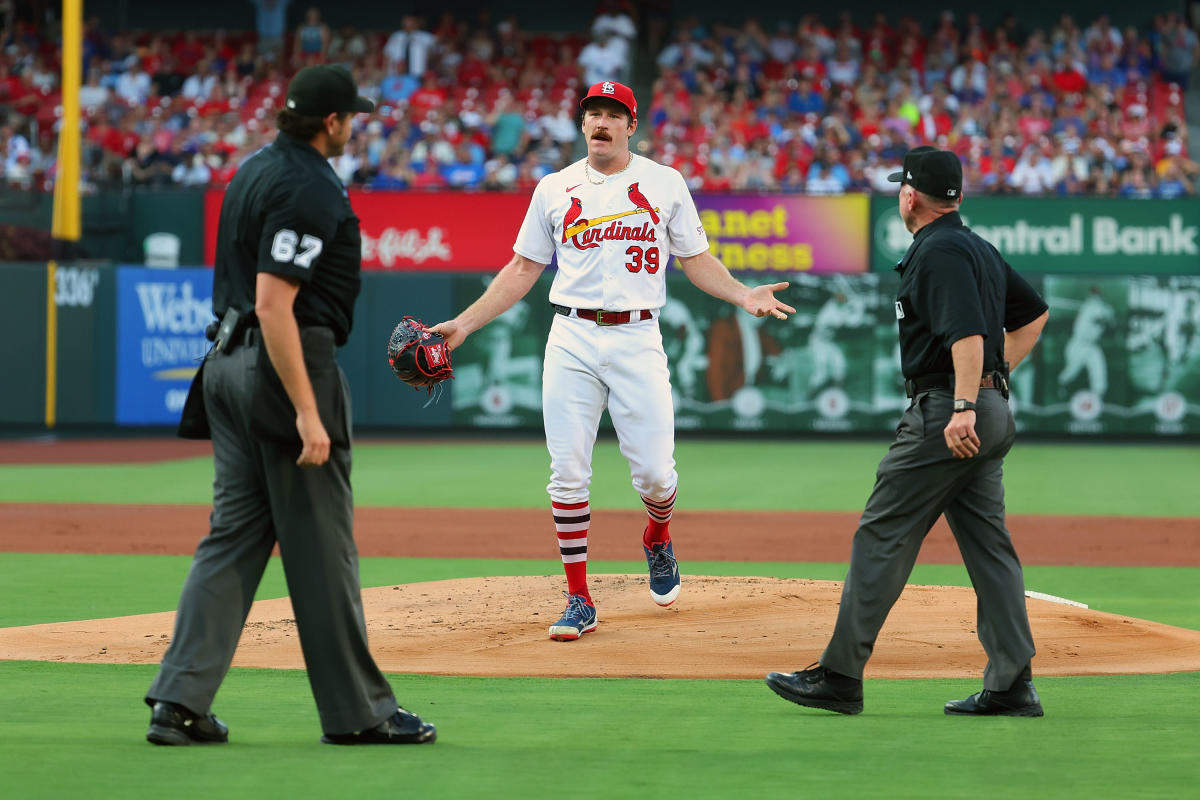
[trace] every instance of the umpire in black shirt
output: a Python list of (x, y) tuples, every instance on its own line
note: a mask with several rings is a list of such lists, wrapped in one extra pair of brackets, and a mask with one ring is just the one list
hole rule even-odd
[(347, 341), (360, 284), (361, 241), (358, 222), (344, 189), (327, 160), (340, 154), (351, 134), (353, 113), (372, 111), (373, 103), (360, 97), (348, 70), (320, 65), (301, 70), (290, 82), (276, 140), (243, 163), (229, 186), (221, 210), (214, 277), (214, 312), (222, 321), (195, 383), (181, 422), (181, 435), (212, 434), (215, 475), (211, 531), (198, 547), (181, 596), (173, 637), (145, 700), (153, 708), (147, 738), (158, 745), (227, 741), (227, 728), (210, 712), (212, 701), (230, 665), (245, 619), (273, 548), (278, 542), (301, 644), (324, 735), (322, 741), (335, 744), (414, 743), (434, 741), (434, 727), (401, 708), (368, 649), (353, 531), (350, 400), (346, 380), (335, 360), (335, 348)]
[(1030, 353), (1048, 317), (1048, 308), (1033, 288), (1006, 263), (994, 247), (964, 226), (957, 211), (961, 201), (962, 171), (956, 154), (920, 146), (906, 154), (902, 171), (889, 177), (901, 183), (898, 209), (914, 241), (897, 267), (902, 279), (896, 304), (903, 372), (911, 403), (898, 426), (896, 439), (878, 467), (877, 480), (853, 540), (850, 564), (831, 641), (815, 666), (795, 673), (769, 673), (767, 683), (780, 696), (802, 705), (855, 715), (862, 710), (862, 675), (881, 627), (909, 577), (925, 535), (943, 513), (951, 527), (977, 595), (978, 635), (988, 657), (982, 692), (945, 705), (945, 714), (1039, 716), (1044, 712), (1031, 680), (1030, 661), (1035, 652), (1026, 610), (1022, 570), (1005, 524), (1001, 463), (1014, 442), (1015, 427), (1008, 401), (1008, 373)]

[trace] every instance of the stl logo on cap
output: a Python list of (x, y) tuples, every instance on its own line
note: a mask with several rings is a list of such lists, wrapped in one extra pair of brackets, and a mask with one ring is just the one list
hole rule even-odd
[(611, 82), (603, 82), (601, 90), (604, 94), (615, 94), (615, 85)]

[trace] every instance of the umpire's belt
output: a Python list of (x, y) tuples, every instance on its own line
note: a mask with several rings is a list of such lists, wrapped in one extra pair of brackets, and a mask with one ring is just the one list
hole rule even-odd
[(581, 309), (575, 309), (555, 304), (550, 304), (555, 312), (568, 317), (573, 315), (581, 319), (592, 321), (601, 326), (617, 325), (632, 322), (648, 320), (653, 318), (653, 312), (649, 310), (616, 311)]
[[(237, 340), (246, 346), (253, 346), (263, 341), (261, 330), (259, 325), (256, 320), (253, 325), (247, 327), (237, 335)], [(328, 329), (327, 326), (298, 325), (298, 329), (302, 332), (310, 328), (324, 328)]]
[[(955, 388), (956, 376), (952, 373), (936, 373), (905, 380), (906, 395), (910, 398), (925, 392), (942, 389), (951, 390)], [(1009, 388), (1007, 379), (1003, 373), (995, 371), (983, 374), (979, 385), (981, 389), (993, 389), (1000, 390), (1007, 399)]]

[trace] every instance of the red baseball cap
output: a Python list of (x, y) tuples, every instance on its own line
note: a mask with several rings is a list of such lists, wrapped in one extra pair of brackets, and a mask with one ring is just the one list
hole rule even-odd
[(637, 121), (637, 105), (635, 96), (629, 87), (619, 83), (608, 81), (602, 81), (592, 85), (585, 96), (580, 102), (580, 108), (586, 108), (588, 99), (598, 97), (612, 99), (626, 107), (630, 112), (634, 121)]

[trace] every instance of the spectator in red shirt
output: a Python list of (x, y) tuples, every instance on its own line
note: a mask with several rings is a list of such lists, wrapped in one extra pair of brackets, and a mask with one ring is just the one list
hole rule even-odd
[(955, 120), (947, 104), (949, 99), (953, 99), (943, 85), (939, 84), (929, 98), (928, 107), (923, 106), (918, 126), (924, 141), (936, 141), (940, 137), (948, 137), (954, 128)]
[(176, 60), (181, 70), (186, 74), (192, 74), (197, 63), (204, 57), (204, 46), (199, 40), (194, 30), (188, 30), (183, 33), (182, 38), (173, 49)]
[(230, 100), (227, 95), (224, 84), (220, 82), (215, 82), (207, 98), (197, 98), (195, 106), (197, 113), (202, 117), (208, 117), (226, 114), (231, 110)]
[(1055, 67), (1052, 80), (1054, 88), (1063, 93), (1083, 93), (1087, 87), (1087, 77), (1070, 59), (1064, 52), (1055, 59)]
[(111, 125), (107, 114), (101, 113), (92, 119), (84, 135), (84, 140), (100, 147), (104, 147), (106, 141), (110, 140), (110, 134), (115, 133), (115, 131)]
[(438, 85), (436, 74), (431, 71), (425, 74), (422, 84), (409, 98), (410, 114), (414, 120), (423, 120), (428, 110), (441, 108), (447, 99), (446, 91)]
[(232, 179), (237, 169), (237, 165), (229, 153), (219, 153), (217, 157), (216, 163), (212, 170), (211, 179), (211, 185), (215, 188), (227, 186)]
[(1025, 141), (1032, 142), (1050, 133), (1053, 122), (1050, 116), (1050, 111), (1041, 95), (1035, 95), (1032, 99), (1031, 106), (1019, 115), (1018, 122), (1018, 127)]
[(29, 116), (33, 116), (42, 100), (42, 93), (33, 83), (31, 72), (27, 68), (19, 77), (14, 87), (10, 81), (10, 90), (9, 101), (16, 112)]
[(447, 184), (446, 180), (441, 171), (441, 166), (432, 153), (425, 158), (420, 171), (414, 171), (412, 182), (412, 188), (425, 190), (446, 188)]
[(109, 127), (101, 143), (105, 150), (120, 157), (126, 157), (134, 152), (141, 138), (134, 128), (134, 120), (131, 114), (126, 114), (117, 127)]
[(11, 73), (7, 63), (0, 61), (0, 104), (6, 104), (20, 96), (21, 88), (21, 81), (20, 77)]
[(774, 170), (774, 174), (781, 180), (785, 179), (787, 175), (794, 171), (799, 173), (802, 192), (804, 177), (808, 172), (812, 159), (812, 151), (800, 137), (793, 137), (778, 148)]
[(486, 62), (473, 53), (469, 52), (458, 66), (456, 77), (458, 87), (481, 87), (487, 79), (488, 73), (488, 66)]
[(809, 44), (802, 51), (801, 57), (795, 62), (795, 68), (798, 75), (803, 76), (812, 81), (814, 85), (824, 85), (826, 76), (826, 67), (816, 44)]
[(156, 75), (161, 69), (164, 62), (169, 53), (166, 43), (161, 35), (154, 35), (147, 46), (140, 49), (141, 66), (146, 73), (152, 76)]

